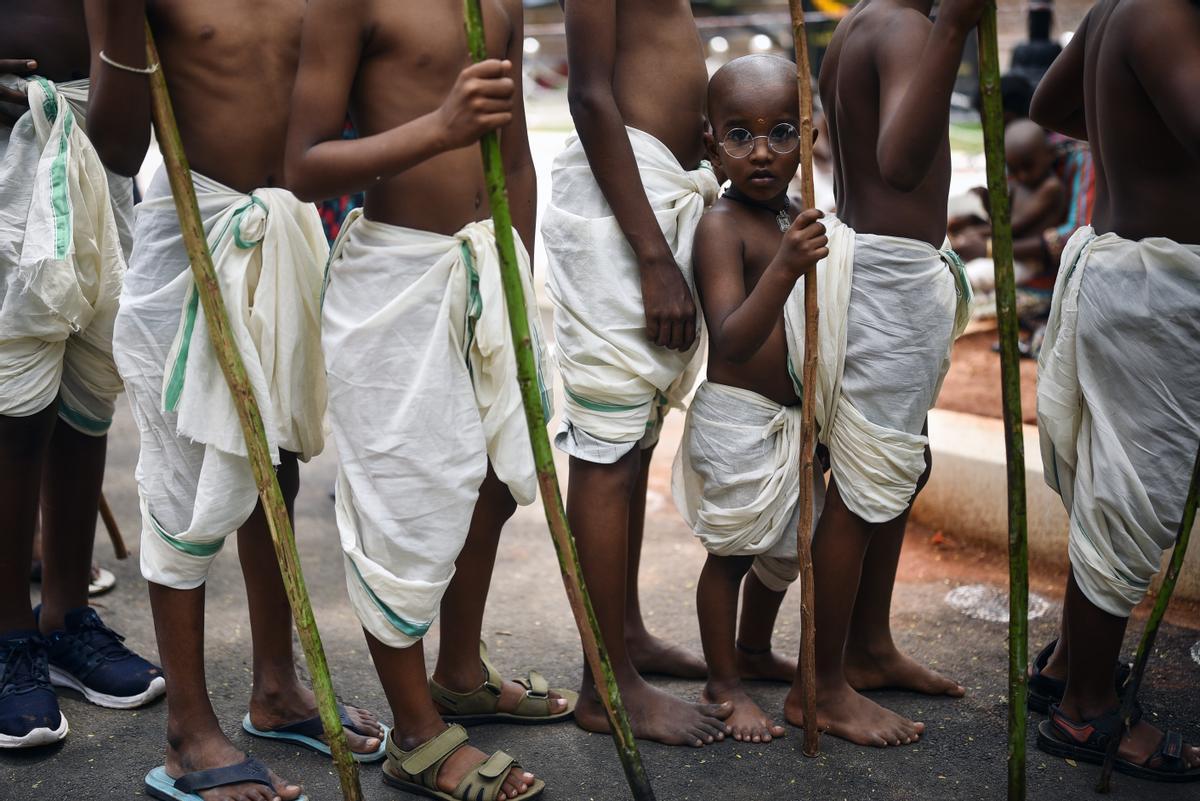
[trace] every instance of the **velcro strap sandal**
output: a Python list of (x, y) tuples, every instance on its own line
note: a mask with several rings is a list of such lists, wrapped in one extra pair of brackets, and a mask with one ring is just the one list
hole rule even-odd
[[(1055, 756), (1098, 764), (1103, 763), (1112, 738), (1124, 736), (1124, 728), (1118, 709), (1087, 721), (1076, 721), (1065, 715), (1059, 707), (1051, 705), (1049, 718), (1039, 724), (1037, 740), (1038, 749)], [(1116, 756), (1113, 762), (1114, 769), (1125, 774), (1154, 781), (1176, 783), (1200, 780), (1200, 767), (1189, 768), (1183, 756), (1183, 737), (1178, 732), (1168, 731), (1164, 735), (1157, 748), (1149, 757), (1139, 764)], [(1135, 725), (1143, 717), (1140, 706), (1135, 708), (1130, 725)]]
[[(434, 700), (445, 712), (443, 719), (448, 722), (469, 725), (492, 723), (540, 724), (560, 721), (572, 716), (578, 699), (577, 692), (564, 689), (551, 690), (543, 676), (535, 671), (514, 681), (526, 690), (513, 712), (499, 711), (503, 680), (488, 658), (487, 645), (480, 641), (480, 659), (485, 677), (484, 682), (472, 691), (461, 693), (450, 690), (430, 679), (430, 691)], [(551, 691), (567, 702), (563, 711), (555, 713), (551, 711)]]
[[(437, 780), (443, 764), (456, 752), (468, 743), (468, 735), (461, 725), (455, 724), (411, 751), (403, 751), (395, 742), (394, 733), (387, 738), (387, 757), (383, 766), (383, 780), (387, 785), (417, 795), (442, 801), (495, 801), (502, 791), (505, 778), (511, 769), (520, 767), (513, 757), (502, 751), (497, 751), (470, 770), (449, 794), (438, 788)], [(524, 801), (540, 796), (546, 786), (542, 780), (536, 778), (524, 794), (516, 797), (513, 801)]]

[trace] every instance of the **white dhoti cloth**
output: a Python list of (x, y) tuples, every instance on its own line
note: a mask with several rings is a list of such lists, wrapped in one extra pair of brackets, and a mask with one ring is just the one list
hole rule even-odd
[(39, 412), (59, 398), (59, 418), (85, 435), (102, 436), (107, 432), (122, 384), (112, 359), (112, 331), (128, 252), (132, 181), (106, 172), (85, 132), (88, 80), (56, 84), (41, 78), (27, 80), (0, 75), (0, 84), (26, 91), (30, 107), (11, 128), (0, 127), (0, 416), (25, 417)]
[[(594, 463), (613, 463), (640, 442), (648, 448), (657, 441), (659, 422), (668, 405), (681, 407), (698, 374), (702, 357), (701, 316), (697, 315), (697, 339), (691, 350), (681, 352), (658, 346), (647, 339), (639, 264), (595, 179), (581, 143), (574, 135), (553, 164), (551, 200), (541, 227), (549, 262), (548, 291), (555, 308), (555, 353), (566, 399), (565, 417), (554, 442), (562, 451)], [(720, 188), (709, 166), (686, 172), (668, 148), (652, 136), (635, 128), (627, 128), (646, 194), (675, 259), (693, 293), (692, 250), (695, 231), (704, 209), (714, 201)]]
[[(710, 553), (720, 556), (754, 556), (753, 570), (770, 590), (783, 591), (798, 575), (797, 535), (801, 445), (801, 406), (785, 406), (751, 391), (708, 381), (700, 384), (689, 406), (682, 440), (673, 466), (672, 493), (682, 516)], [(814, 527), (823, 506), (825, 486), (820, 470), (815, 470), (813, 479)]]
[(1099, 236), (1088, 226), (1074, 234), (1065, 249), (1039, 362), (1038, 413), (1045, 481), (1061, 495), (1070, 518), (1069, 555), (1076, 581), (1088, 600), (1110, 614), (1126, 618), (1144, 596), (1160, 566), (1163, 551), (1175, 543), (1200, 435), (1200, 245), (1182, 245), (1161, 237), (1130, 241), (1111, 233)]
[[(962, 263), (952, 251), (939, 251), (924, 242), (898, 237), (858, 234), (836, 218), (826, 217), (830, 255), (816, 267), (820, 307), (819, 352), (814, 414), (821, 442), (829, 448), (833, 478), (848, 509), (868, 523), (882, 523), (894, 519), (909, 506), (926, 465), (924, 424), (948, 369), (952, 344), (969, 322), (971, 292)], [(799, 280), (784, 309), (790, 365), (799, 395), (804, 342), (803, 279)]]
[[(160, 169), (137, 213), (134, 247), (114, 334), (115, 354), (142, 440), (136, 473), (142, 510), (141, 568), (146, 580), (177, 589), (192, 589), (204, 583), (210, 565), (226, 539), (254, 512), (258, 495), (234, 402), (209, 340), (208, 325), (197, 294), (166, 174)], [(326, 378), (321, 354), (319, 306), (323, 268), (328, 249), (317, 210), (283, 189), (267, 188), (245, 194), (193, 173), (198, 202), (233, 335), (261, 411), (270, 450), (276, 464), (283, 449), (306, 461), (322, 450)]]
[[(330, 420), (340, 459), (336, 498), (336, 514), (350, 600), (364, 628), (390, 647), (408, 647), (423, 637), (433, 622), (467, 534), (480, 487), (489, 464), (519, 504), (530, 504), (536, 497), (537, 479), (518, 382), (515, 357), (492, 222), (471, 223), (452, 236), (372, 222), (356, 212), (346, 221), (331, 259), (323, 308), (323, 342), (328, 373)], [(528, 321), (538, 362), (543, 408), (549, 417), (550, 390), (528, 256), (518, 237), (518, 254), (528, 308)]]

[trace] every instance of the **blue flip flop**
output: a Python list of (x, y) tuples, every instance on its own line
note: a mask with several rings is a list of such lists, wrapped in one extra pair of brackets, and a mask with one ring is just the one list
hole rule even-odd
[[(326, 756), (331, 756), (331, 748), (319, 739), (325, 733), (319, 715), (274, 729), (264, 730), (254, 727), (248, 712), (244, 718), (242, 724), (245, 731), (253, 736), (292, 743)], [(354, 753), (352, 758), (361, 763), (368, 763), (380, 761), (386, 757), (386, 744), (390, 728), (381, 723), (382, 733), (379, 747), (374, 753)], [(338, 704), (339, 716), (344, 727), (357, 734), (366, 737), (372, 735), (357, 727), (349, 717), (343, 705)]]
[[(186, 774), (178, 779), (174, 779), (167, 774), (165, 767), (158, 767), (147, 773), (144, 782), (147, 795), (159, 801), (204, 801), (198, 793), (207, 789), (243, 783), (258, 783), (274, 789), (268, 768), (261, 761), (249, 756), (245, 761), (238, 764)], [(301, 795), (297, 801), (307, 801), (307, 796)]]

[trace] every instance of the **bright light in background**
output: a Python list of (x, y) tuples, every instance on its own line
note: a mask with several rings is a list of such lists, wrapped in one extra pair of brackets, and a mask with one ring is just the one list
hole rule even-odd
[(530, 55), (537, 53), (540, 49), (540, 44), (539, 40), (533, 37), (525, 37), (523, 44), (523, 52)]
[(775, 45), (769, 36), (760, 33), (753, 36), (750, 41), (750, 49), (759, 52), (770, 50)]
[(716, 54), (725, 54), (729, 49), (729, 43), (727, 39), (721, 36), (715, 36), (709, 40), (709, 46), (712, 52)]

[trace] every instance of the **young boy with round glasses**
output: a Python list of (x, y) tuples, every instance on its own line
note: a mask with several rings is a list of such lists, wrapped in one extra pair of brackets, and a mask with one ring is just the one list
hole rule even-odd
[[(694, 247), (695, 281), (709, 334), (708, 371), (689, 408), (683, 440), (674, 465), (674, 496), (680, 511), (709, 552), (696, 592), (704, 651), (709, 671), (704, 701), (732, 704), (733, 712), (725, 722), (735, 740), (759, 743), (783, 735), (785, 730), (764, 713), (742, 687), (735, 644), (742, 645), (750, 627), (769, 636), (786, 589), (798, 576), (796, 541), (800, 471), (800, 400), (790, 374), (783, 308), (804, 272), (828, 254), (820, 210), (792, 211), (786, 192), (799, 164), (799, 120), (794, 64), (777, 56), (755, 55), (734, 60), (715, 73), (708, 88), (708, 109), (713, 128), (707, 144), (711, 157), (732, 183), (699, 224)], [(741, 631), (737, 630), (738, 591), (747, 573)], [(823, 495), (823, 480), (819, 472), (813, 485), (819, 508)]]

